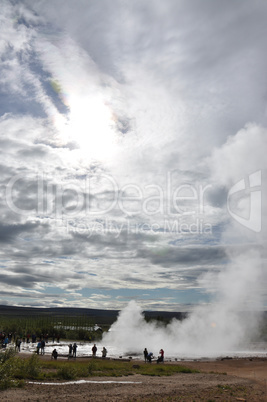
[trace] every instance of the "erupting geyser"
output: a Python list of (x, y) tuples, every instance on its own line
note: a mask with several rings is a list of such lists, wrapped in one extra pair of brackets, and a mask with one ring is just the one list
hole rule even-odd
[(167, 355), (181, 357), (201, 357), (205, 356), (214, 357), (236, 352), (247, 347), (257, 330), (259, 316), (254, 310), (260, 311), (260, 295), (259, 286), (261, 275), (261, 269), (257, 257), (257, 253), (253, 252), (233, 260), (231, 265), (215, 277), (205, 276), (202, 280), (207, 282), (207, 292), (212, 280), (212, 290), (217, 289), (210, 305), (197, 307), (184, 321), (173, 320), (166, 326), (159, 325), (155, 322), (146, 322), (141, 309), (135, 301), (131, 301), (126, 308), (121, 311), (116, 322), (112, 326), (110, 332), (104, 336), (103, 344), (113, 345), (123, 353), (136, 353), (140, 354), (145, 346), (157, 356), (160, 347), (164, 349)]

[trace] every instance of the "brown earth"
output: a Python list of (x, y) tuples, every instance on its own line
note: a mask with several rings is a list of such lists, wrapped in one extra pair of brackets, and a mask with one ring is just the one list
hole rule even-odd
[[(120, 401), (226, 401), (253, 401), (258, 402), (267, 401), (267, 359), (255, 358), (253, 359), (230, 359), (211, 361), (182, 362), (183, 366), (194, 368), (202, 372), (194, 374), (178, 374), (167, 377), (156, 377), (136, 375), (126, 377), (104, 378), (90, 377), (90, 381), (94, 380), (100, 383), (93, 383), (61, 385), (27, 384), (23, 389), (11, 389), (0, 392), (0, 401)], [(123, 383), (105, 383), (104, 381), (120, 381)], [(177, 364), (172, 362), (165, 362), (165, 364)]]

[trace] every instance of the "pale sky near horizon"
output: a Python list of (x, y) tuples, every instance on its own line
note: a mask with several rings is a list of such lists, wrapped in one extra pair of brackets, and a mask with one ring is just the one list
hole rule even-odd
[(227, 288), (241, 297), (240, 308), (267, 308), (266, 277), (267, 55), (267, 5), (265, 1), (231, 0), (128, 0), (35, 0), (1, 0), (0, 23), (0, 214), (0, 304), (43, 307), (61, 306), (120, 309), (133, 299), (145, 310), (191, 310), (194, 306), (224, 299)]

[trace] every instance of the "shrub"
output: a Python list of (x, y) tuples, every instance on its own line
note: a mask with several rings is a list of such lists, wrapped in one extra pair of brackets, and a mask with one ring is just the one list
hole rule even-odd
[(33, 355), (29, 359), (25, 361), (25, 371), (28, 378), (35, 379), (39, 378), (41, 371), (40, 362), (38, 356), (35, 354), (31, 354)]
[(15, 348), (9, 348), (4, 351), (1, 351), (0, 354), (0, 364), (3, 364), (4, 363), (11, 358), (13, 358), (15, 355)]
[(73, 380), (77, 378), (77, 371), (74, 366), (65, 365), (58, 369), (57, 373), (57, 377), (67, 380)]
[(15, 380), (15, 374), (17, 367), (18, 359), (15, 357), (11, 357), (12, 355), (8, 350), (6, 352), (1, 355), (0, 372), (0, 389), (6, 389), (12, 387), (16, 387), (22, 384), (19, 381)]
[(91, 375), (93, 374), (93, 371), (95, 371), (97, 366), (96, 367), (96, 363), (93, 361), (92, 361), (88, 364), (87, 369), (88, 367), (88, 374)]

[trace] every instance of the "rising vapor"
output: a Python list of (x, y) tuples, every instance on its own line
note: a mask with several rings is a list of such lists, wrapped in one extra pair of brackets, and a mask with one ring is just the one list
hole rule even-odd
[(160, 348), (164, 349), (167, 356), (173, 356), (191, 358), (207, 356), (208, 357), (215, 357), (234, 353), (239, 350), (248, 350), (250, 341), (256, 336), (260, 319), (260, 314), (255, 314), (261, 307), (261, 298), (260, 285), (262, 277), (262, 271), (259, 257), (256, 252), (252, 252), (236, 257), (228, 267), (217, 275), (205, 275), (201, 281), (206, 283), (206, 288), (212, 288), (214, 293), (212, 304), (197, 307), (183, 322), (175, 319), (165, 327), (154, 322), (146, 322), (141, 309), (135, 301), (131, 301), (126, 308), (121, 311), (116, 322), (112, 325), (111, 330), (104, 338), (103, 343), (114, 345), (122, 353), (141, 353), (144, 347), (156, 354)]

